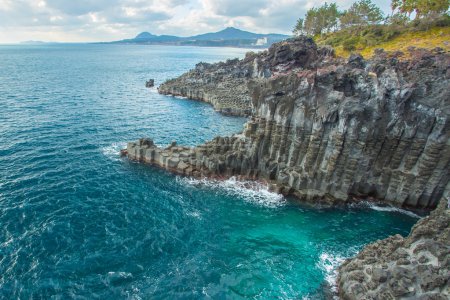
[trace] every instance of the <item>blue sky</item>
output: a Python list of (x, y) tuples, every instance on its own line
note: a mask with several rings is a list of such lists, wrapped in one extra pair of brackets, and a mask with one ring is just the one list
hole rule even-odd
[[(12, 43), (27, 40), (35, 40), (69, 42), (111, 41), (135, 36), (139, 32), (148, 31), (155, 34), (170, 34), (184, 36), (220, 30), (229, 26), (260, 33), (267, 33), (272, 32), (289, 34), (297, 19), (303, 15), (311, 7), (321, 5), (323, 1), (291, 0), (0, 0), (0, 43)], [(377, 0), (373, 2), (380, 6), (385, 12), (389, 12), (390, 0)], [(353, 1), (349, 0), (335, 1), (341, 9), (348, 8)]]

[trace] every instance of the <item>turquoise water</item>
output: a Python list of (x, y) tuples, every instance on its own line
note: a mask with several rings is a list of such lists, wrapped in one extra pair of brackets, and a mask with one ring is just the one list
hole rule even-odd
[(163, 96), (143, 87), (146, 79), (155, 78), (157, 84), (190, 69), (199, 61), (214, 61), (243, 56), (245, 50), (211, 48), (102, 45), (54, 45), (50, 46), (0, 46), (0, 298), (63, 298), (142, 299), (257, 298), (324, 298), (332, 287), (336, 266), (346, 257), (354, 254), (365, 244), (395, 233), (407, 234), (417, 218), (396, 211), (363, 205), (336, 209), (312, 208), (267, 192), (263, 186), (232, 181), (216, 182), (176, 177), (160, 170), (119, 158), (118, 151), (127, 142), (149, 135), (161, 146), (175, 139), (183, 144), (194, 145), (214, 137), (239, 132), (246, 119), (221, 116), (205, 103)]

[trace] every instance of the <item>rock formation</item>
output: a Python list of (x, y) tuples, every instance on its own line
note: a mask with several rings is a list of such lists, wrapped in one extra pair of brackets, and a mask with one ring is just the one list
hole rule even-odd
[(240, 115), (252, 115), (242, 133), (227, 137), (217, 137), (211, 141), (193, 148), (177, 146), (175, 141), (165, 149), (159, 148), (149, 139), (142, 139), (135, 143), (129, 143), (124, 153), (130, 158), (159, 166), (175, 173), (188, 176), (225, 178), (232, 176), (266, 181), (275, 190), (314, 202), (334, 202), (369, 196), (393, 205), (428, 209), (435, 208), (442, 197), (441, 205), (431, 216), (420, 221), (406, 239), (396, 235), (368, 246), (355, 258), (346, 262), (341, 268), (338, 282), (340, 295), (343, 299), (448, 299), (450, 271), (449, 234), (449, 209), (445, 207), (450, 191), (450, 55), (437, 50), (433, 52), (411, 49), (408, 59), (401, 53), (388, 54), (379, 49), (373, 58), (367, 61), (358, 55), (353, 55), (346, 61), (334, 57), (333, 50), (328, 48), (318, 48), (310, 38), (300, 38), (275, 44), (267, 51), (257, 54), (248, 54), (245, 59), (216, 64), (198, 64), (195, 69), (160, 86), (160, 93), (184, 96), (209, 102), (222, 112)]
[(443, 199), (436, 210), (432, 212), (430, 216), (420, 220), (413, 228), (410, 235), (406, 238), (396, 235), (369, 245), (362, 250), (355, 258), (348, 260), (340, 267), (338, 280), (339, 294), (342, 299), (420, 299), (450, 299), (450, 211), (447, 200)]
[(212, 104), (215, 109), (225, 114), (241, 116), (247, 116), (252, 114), (252, 109), (251, 96), (247, 85), (249, 80), (257, 78), (267, 78), (300, 67), (304, 67), (317, 62), (319, 52), (323, 52), (322, 58), (328, 54), (332, 54), (332, 49), (322, 47), (321, 51), (317, 51), (317, 47), (312, 39), (305, 38), (303, 39), (292, 40), (288, 43), (281, 43), (260, 54), (249, 52), (243, 60), (234, 59), (214, 64), (200, 63), (192, 70), (175, 79), (168, 80), (159, 87), (158, 91), (162, 94), (187, 97), (191, 99), (201, 100)]
[(146, 82), (145, 86), (148, 88), (154, 87), (154, 79), (150, 79), (147, 81)]
[(346, 201), (355, 196), (371, 196), (394, 205), (421, 208), (433, 208), (442, 196), (450, 177), (449, 107), (450, 97), (450, 55), (412, 49), (411, 59), (401, 60), (401, 52), (391, 55), (379, 50), (373, 59), (366, 61), (359, 55), (353, 55), (347, 62), (333, 57), (333, 51), (327, 48), (318, 49), (311, 39), (301, 38), (277, 44), (261, 54), (248, 54), (245, 59), (211, 65), (199, 64), (196, 68), (177, 79), (168, 81), (159, 88), (160, 92), (208, 101), (220, 110), (235, 114), (252, 113), (252, 118), (246, 125), (243, 134), (227, 137), (221, 137), (192, 149), (177, 147), (162, 149), (138, 143), (128, 145), (129, 157), (155, 164), (188, 176), (238, 176), (269, 181), (280, 192), (292, 194), (309, 201)]
[(249, 76), (247, 66), (236, 59), (213, 65), (206, 63), (200, 63), (192, 70), (176, 79), (169, 80), (158, 87), (158, 93), (186, 97), (192, 99), (201, 100), (212, 104), (216, 110), (228, 115), (246, 116), (251, 114), (250, 98), (248, 89), (246, 84)]

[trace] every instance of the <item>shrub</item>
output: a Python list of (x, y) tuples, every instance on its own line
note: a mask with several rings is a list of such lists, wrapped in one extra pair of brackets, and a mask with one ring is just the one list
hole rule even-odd
[(352, 37), (346, 40), (342, 43), (343, 49), (346, 51), (352, 51), (356, 50), (356, 47), (359, 41), (360, 40), (356, 37)]

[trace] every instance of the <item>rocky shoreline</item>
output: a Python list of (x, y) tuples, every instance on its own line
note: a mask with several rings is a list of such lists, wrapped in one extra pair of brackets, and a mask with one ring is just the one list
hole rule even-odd
[(449, 238), (450, 234), (450, 211), (448, 202), (443, 198), (437, 208), (427, 217), (422, 219), (413, 227), (409, 236), (405, 238), (399, 235), (392, 236), (386, 239), (375, 242), (367, 246), (354, 258), (346, 261), (340, 266), (338, 279), (339, 295), (341, 299), (397, 299), (401, 298), (418, 299), (450, 299), (450, 272), (449, 268), (450, 250)]
[[(141, 139), (137, 142), (129, 143), (123, 153), (131, 159), (148, 163), (184, 176), (219, 178), (235, 177), (265, 181), (275, 191), (315, 203), (347, 202), (356, 197), (371, 197), (394, 206), (427, 209), (434, 209), (442, 198), (448, 199), (450, 187), (450, 55), (438, 49), (432, 52), (413, 48), (407, 55), (399, 52), (389, 54), (379, 49), (371, 60), (364, 60), (360, 55), (353, 55), (347, 60), (335, 57), (332, 48), (317, 48), (312, 39), (303, 37), (275, 44), (268, 50), (258, 54), (250, 53), (242, 60), (232, 60), (216, 64), (198, 64), (195, 69), (161, 85), (158, 90), (161, 94), (177, 95), (208, 102), (221, 112), (236, 115), (252, 115), (242, 133), (229, 137), (218, 137), (207, 143), (194, 147), (177, 146), (175, 142), (163, 149), (155, 146), (151, 139)], [(396, 297), (430, 295), (438, 290), (417, 287), (427, 280), (426, 267), (417, 267), (414, 263), (422, 253), (406, 256), (373, 257), (373, 248), (400, 249), (412, 253), (410, 240), (418, 240), (416, 232), (434, 222), (420, 221), (408, 238), (392, 237), (384, 242), (367, 246), (358, 257), (343, 265), (340, 270), (339, 285), (341, 298), (357, 299), (364, 294), (368, 300), (382, 295)], [(449, 274), (448, 246), (449, 242), (448, 223), (433, 230), (425, 230), (429, 238), (443, 241), (428, 243), (442, 250), (433, 257), (443, 257), (430, 273)], [(407, 261), (413, 267), (411, 272), (418, 272), (417, 276), (408, 280), (418, 282), (415, 289), (397, 291), (386, 282), (396, 282), (403, 273), (396, 266)], [(381, 282), (371, 275), (367, 275), (370, 264), (385, 264), (384, 258), (397, 262), (386, 274), (386, 281)], [(444, 214), (435, 213), (428, 218), (448, 219), (448, 208), (443, 208)], [(439, 281), (439, 293), (449, 283)], [(388, 269), (394, 265), (388, 262)]]
[(247, 116), (251, 115), (251, 100), (247, 86), (246, 71), (240, 68), (241, 62), (237, 60), (228, 60), (228, 61), (214, 65), (206, 63), (200, 63), (196, 65), (194, 69), (183, 75), (178, 78), (166, 81), (158, 87), (158, 92), (162, 94), (168, 95), (185, 97), (190, 99), (199, 100), (212, 104), (215, 110), (227, 115), (242, 116)]

